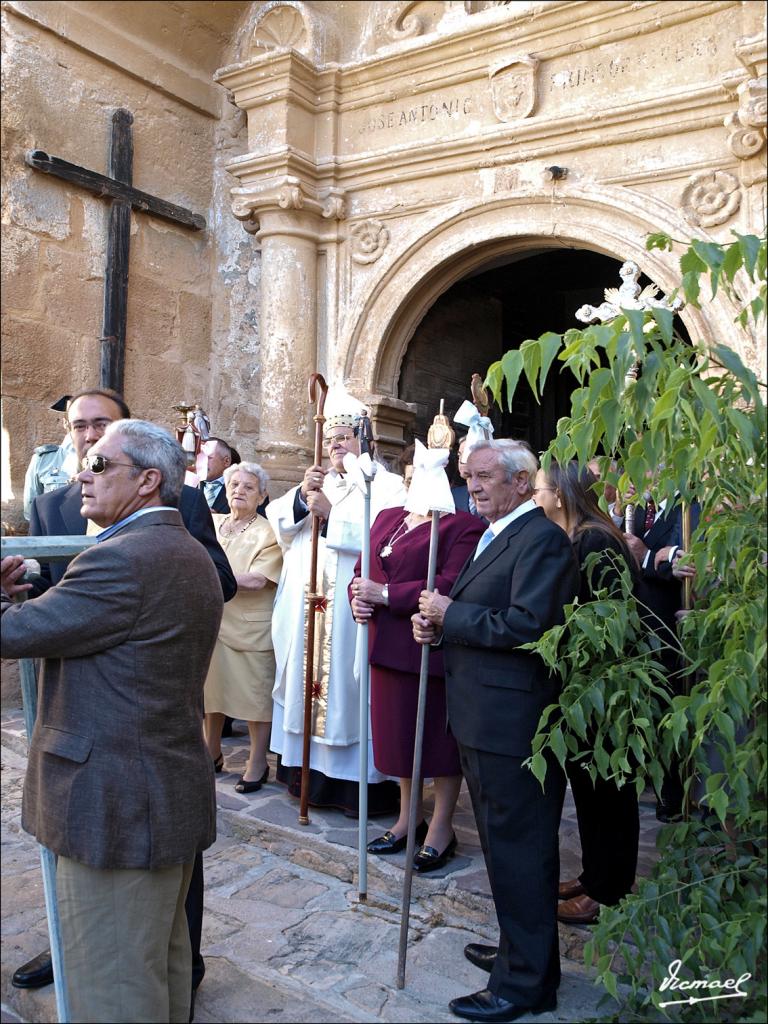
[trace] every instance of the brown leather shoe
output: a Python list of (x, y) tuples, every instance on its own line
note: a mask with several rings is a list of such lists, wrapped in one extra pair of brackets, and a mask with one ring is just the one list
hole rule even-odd
[(564, 882), (560, 882), (558, 888), (558, 899), (563, 900), (569, 900), (577, 896), (583, 895), (585, 892), (583, 885), (578, 878), (569, 880)]
[(597, 920), (600, 908), (600, 904), (592, 899), (588, 895), (584, 894), (560, 903), (556, 918), (563, 923), (574, 924), (591, 924)]

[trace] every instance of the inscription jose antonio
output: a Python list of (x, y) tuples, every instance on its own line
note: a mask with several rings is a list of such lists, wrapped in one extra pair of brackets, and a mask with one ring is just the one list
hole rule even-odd
[(360, 135), (395, 129), (441, 120), (460, 120), (473, 112), (473, 97), (466, 97), (420, 104), (372, 114), (358, 129)]

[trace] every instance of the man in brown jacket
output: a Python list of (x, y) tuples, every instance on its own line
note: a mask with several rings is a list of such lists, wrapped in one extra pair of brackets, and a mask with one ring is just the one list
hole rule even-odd
[(194, 856), (215, 841), (214, 775), (201, 733), (202, 687), (219, 627), (223, 603), (221, 587), (210, 557), (184, 528), (177, 506), (185, 469), (184, 453), (166, 431), (144, 421), (122, 420), (111, 424), (86, 457), (87, 468), (80, 474), (84, 515), (103, 529), (97, 544), (73, 560), (60, 583), (30, 603), (10, 605), (24, 566), (15, 558), (2, 560), (2, 656), (44, 658), (37, 720), (31, 741), (22, 812), (22, 826), (58, 856), (57, 887), (72, 1019), (80, 1021), (188, 1021), (191, 961), (184, 903)]

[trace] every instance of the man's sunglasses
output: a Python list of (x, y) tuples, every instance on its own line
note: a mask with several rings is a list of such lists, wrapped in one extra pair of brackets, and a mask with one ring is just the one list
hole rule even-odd
[(125, 466), (131, 468), (138, 468), (135, 464), (122, 462), (106, 457), (100, 454), (93, 455), (85, 455), (81, 461), (82, 468), (91, 472), (96, 475), (102, 474), (108, 466), (112, 465)]

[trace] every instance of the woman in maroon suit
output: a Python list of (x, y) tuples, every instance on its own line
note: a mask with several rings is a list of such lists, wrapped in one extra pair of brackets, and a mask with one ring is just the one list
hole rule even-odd
[[(369, 652), (371, 667), (371, 715), (374, 762), (379, 771), (400, 779), (401, 799), (399, 817), (391, 829), (368, 845), (369, 853), (394, 854), (406, 848), (421, 651), (413, 638), (410, 618), (418, 609), (419, 593), (426, 587), (431, 517), (409, 513), (403, 507), (380, 511), (371, 530), (371, 579), (361, 579), (359, 560), (349, 589), (356, 621), (369, 621)], [(417, 830), (417, 841), (423, 844), (414, 858), (414, 869), (424, 873), (442, 867), (455, 853), (456, 840), (451, 821), (461, 785), (461, 771), (456, 743), (447, 732), (444, 672), (441, 652), (430, 651), (422, 774), (435, 780), (435, 807), (428, 829), (423, 819)], [(473, 553), (486, 526), (483, 520), (464, 512), (440, 515), (436, 587), (447, 594), (468, 557)]]

